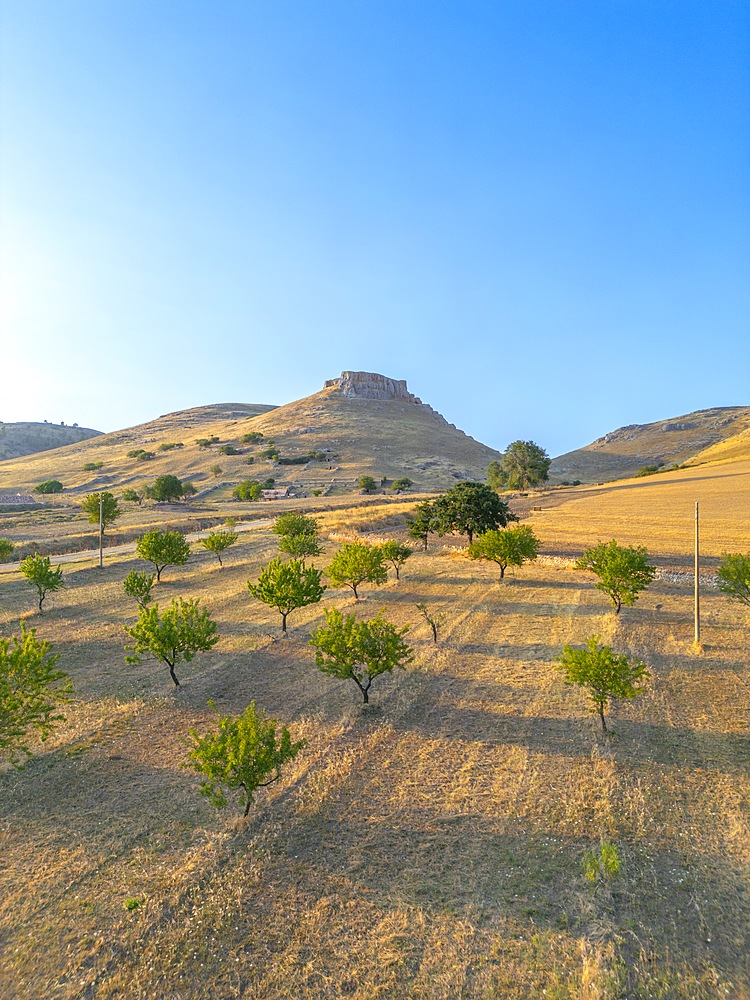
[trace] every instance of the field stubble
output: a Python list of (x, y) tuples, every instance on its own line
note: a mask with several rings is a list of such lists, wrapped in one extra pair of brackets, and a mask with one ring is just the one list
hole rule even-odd
[[(221, 644), (177, 670), (184, 687), (172, 691), (166, 667), (124, 664), (122, 624), (135, 618), (120, 582), (138, 560), (124, 555), (103, 569), (74, 569), (44, 616), (31, 615), (31, 593), (18, 576), (4, 576), (0, 631), (10, 635), (22, 615), (58, 648), (78, 694), (68, 719), (22, 771), (0, 774), (0, 994), (16, 998), (339, 998), (602, 998), (745, 998), (749, 996), (750, 681), (746, 663), (747, 621), (721, 594), (707, 594), (704, 604), (704, 655), (691, 652), (691, 593), (661, 581), (616, 620), (586, 574), (552, 567), (528, 567), (501, 585), (493, 566), (473, 563), (441, 549), (411, 557), (401, 583), (365, 591), (358, 605), (341, 591), (328, 591), (322, 604), (290, 615), (290, 637), (281, 641), (277, 616), (250, 598), (245, 584), (275, 552), (275, 536), (262, 530), (245, 534), (230, 552), (224, 571), (208, 553), (196, 553), (186, 567), (167, 569), (157, 597), (201, 596), (219, 623)], [(262, 792), (247, 822), (214, 811), (197, 794), (198, 778), (183, 767), (187, 731), (210, 724), (209, 697), (224, 711), (240, 712), (252, 698), (310, 742), (279, 782)], [(383, 607), (393, 622), (407, 625), (418, 656), (410, 670), (374, 682), (372, 708), (362, 712), (355, 687), (316, 672), (306, 638), (332, 604), (368, 616)], [(637, 702), (613, 707), (611, 736), (602, 737), (581, 693), (565, 686), (553, 662), (562, 645), (595, 633), (653, 664), (654, 682)], [(581, 856), (606, 838), (619, 846), (621, 877), (593, 887), (581, 876)], [(414, 607), (419, 600), (447, 614), (437, 647)]]

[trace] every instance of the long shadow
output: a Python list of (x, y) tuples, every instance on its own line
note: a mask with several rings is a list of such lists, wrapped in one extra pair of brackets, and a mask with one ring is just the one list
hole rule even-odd
[(537, 660), (550, 662), (560, 654), (562, 647), (558, 645), (554, 646), (542, 643), (531, 643), (522, 645), (485, 642), (486, 643), (470, 643), (452, 642), (448, 639), (441, 641), (440, 647), (454, 650), (458, 653), (480, 655), (494, 657), (498, 659), (523, 661)]
[(750, 774), (750, 736), (704, 732), (614, 718), (609, 720), (609, 734), (605, 738), (597, 728), (598, 722), (592, 717), (588, 727), (578, 719), (537, 716), (514, 716), (442, 705), (439, 711), (432, 705), (415, 708), (408, 716), (395, 720), (395, 727), (419, 732), (428, 737), (439, 737), (486, 744), (511, 743), (542, 754), (589, 755), (594, 744), (608, 748), (618, 762), (656, 763), (667, 766), (685, 766), (732, 774)]

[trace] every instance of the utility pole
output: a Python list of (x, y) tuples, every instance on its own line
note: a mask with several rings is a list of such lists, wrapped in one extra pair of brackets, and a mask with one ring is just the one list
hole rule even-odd
[(700, 646), (700, 595), (699, 572), (699, 502), (695, 501), (695, 541), (694, 564), (694, 642), (697, 648)]
[(99, 498), (99, 569), (103, 568), (103, 494), (100, 489)]

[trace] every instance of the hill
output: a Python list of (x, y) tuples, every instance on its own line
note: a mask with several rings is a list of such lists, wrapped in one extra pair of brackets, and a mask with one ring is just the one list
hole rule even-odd
[(551, 481), (578, 480), (585, 482), (608, 481), (633, 476), (645, 465), (667, 466), (699, 460), (712, 460), (704, 455), (707, 449), (719, 448), (715, 460), (746, 457), (750, 449), (750, 443), (745, 435), (743, 447), (736, 452), (731, 448), (721, 448), (750, 428), (750, 406), (720, 407), (697, 411), (678, 417), (642, 425), (636, 424), (627, 425), (605, 435), (585, 447), (571, 451), (553, 459), (550, 471)]
[[(230, 495), (232, 485), (246, 478), (275, 479), (278, 484), (292, 484), (303, 493), (318, 489), (328, 493), (354, 490), (359, 476), (366, 474), (379, 480), (409, 477), (419, 489), (440, 489), (462, 478), (484, 479), (489, 462), (498, 458), (499, 453), (469, 437), (408, 391), (406, 383), (375, 374), (344, 372), (340, 378), (328, 381), (320, 392), (280, 407), (240, 404), (223, 404), (175, 412), (138, 426), (50, 452), (0, 464), (0, 489), (29, 489), (42, 480), (58, 478), (69, 492), (79, 493), (101, 488), (137, 487), (163, 474), (173, 474), (218, 498)], [(242, 441), (250, 432), (263, 435), (258, 442)], [(270, 446), (279, 452), (275, 455), (263, 455)]]
[(0, 461), (54, 449), (101, 435), (100, 431), (94, 429), (40, 422), (20, 422), (6, 423), (0, 422)]

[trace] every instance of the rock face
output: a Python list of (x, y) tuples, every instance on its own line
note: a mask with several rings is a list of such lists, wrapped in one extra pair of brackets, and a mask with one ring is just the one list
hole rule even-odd
[(336, 387), (345, 397), (376, 399), (405, 399), (416, 402), (416, 397), (408, 391), (406, 380), (395, 380), (376, 373), (343, 371), (339, 378), (328, 380), (324, 383), (324, 388)]

